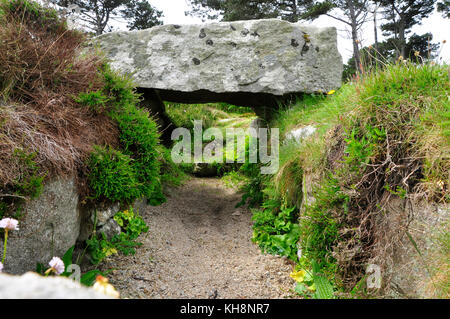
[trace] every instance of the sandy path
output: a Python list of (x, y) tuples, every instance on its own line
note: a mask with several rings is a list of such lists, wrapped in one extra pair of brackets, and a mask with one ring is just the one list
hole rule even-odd
[(117, 269), (108, 275), (110, 281), (121, 293), (122, 297), (139, 298), (282, 298), (292, 295), (293, 281), (289, 276), (292, 266), (286, 259), (268, 255), (262, 255), (258, 247), (251, 242), (252, 231), (251, 226), (251, 212), (247, 209), (234, 207), (241, 197), (234, 189), (226, 188), (219, 179), (193, 178), (177, 189), (172, 189), (166, 203), (157, 207), (146, 206), (140, 210), (140, 214), (146, 221), (150, 229), (148, 233), (140, 238), (143, 243), (134, 256), (115, 256), (103, 263), (102, 269)]

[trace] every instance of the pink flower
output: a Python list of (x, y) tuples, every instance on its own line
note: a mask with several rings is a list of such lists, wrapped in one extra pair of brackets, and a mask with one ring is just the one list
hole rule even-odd
[(58, 275), (62, 274), (64, 271), (65, 270), (65, 266), (62, 260), (58, 257), (53, 257), (49, 263), (50, 266), (53, 271)]
[(2, 272), (4, 267), (2, 263), (0, 261), (0, 274)]
[(4, 219), (0, 220), (0, 228), (3, 228), (7, 230), (19, 230), (18, 225), (18, 221), (14, 219), (10, 218), (2, 218)]

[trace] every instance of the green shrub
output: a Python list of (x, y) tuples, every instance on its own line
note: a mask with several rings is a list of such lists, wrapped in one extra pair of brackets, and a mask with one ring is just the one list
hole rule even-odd
[(349, 200), (348, 196), (342, 193), (337, 180), (333, 176), (324, 180), (322, 185), (318, 186), (314, 191), (315, 200), (313, 204), (305, 205), (303, 215), (300, 221), (300, 246), (302, 250), (302, 265), (306, 268), (310, 268), (312, 260), (314, 260), (321, 264), (327, 274), (332, 275), (336, 269), (336, 261), (332, 254), (338, 239), (340, 226), (338, 220), (338, 216), (335, 211), (337, 209), (342, 209), (348, 213), (348, 204)]
[(37, 164), (34, 160), (37, 154), (33, 152), (34, 153), (28, 153), (20, 149), (15, 149), (14, 155), (18, 160), (19, 164), (21, 167), (21, 173), (18, 177), (16, 182), (14, 186), (14, 192), (19, 195), (28, 197), (31, 199), (37, 198), (42, 193), (43, 187), (43, 182), (45, 175), (39, 172), (39, 168)]

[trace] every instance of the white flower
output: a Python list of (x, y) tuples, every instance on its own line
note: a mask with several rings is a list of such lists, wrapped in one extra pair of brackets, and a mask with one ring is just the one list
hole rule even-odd
[(58, 257), (53, 257), (49, 263), (50, 266), (53, 271), (58, 275), (59, 275), (63, 273), (65, 269), (65, 266), (62, 260)]
[(18, 226), (18, 222), (16, 219), (8, 218), (2, 218), (4, 219), (0, 220), (0, 228), (3, 228), (7, 230), (19, 230)]
[(2, 272), (4, 267), (2, 263), (0, 261), (0, 274)]

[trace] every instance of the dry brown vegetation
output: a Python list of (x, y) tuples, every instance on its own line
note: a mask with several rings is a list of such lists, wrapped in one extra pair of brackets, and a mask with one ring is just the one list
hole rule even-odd
[(94, 144), (109, 144), (114, 145), (118, 143), (118, 132), (115, 122), (103, 114), (76, 103), (74, 98), (80, 93), (100, 89), (103, 85), (99, 76), (99, 68), (103, 62), (100, 56), (88, 53), (80, 54), (86, 36), (76, 31), (68, 30), (64, 21), (60, 20), (53, 11), (42, 8), (29, 2), (19, 0), (1, 3), (2, 8), (0, 30), (0, 188), (5, 189), (16, 182), (21, 171), (21, 163), (13, 154), (17, 149), (36, 154), (35, 161), (46, 176), (72, 174), (82, 167), (83, 162)]

